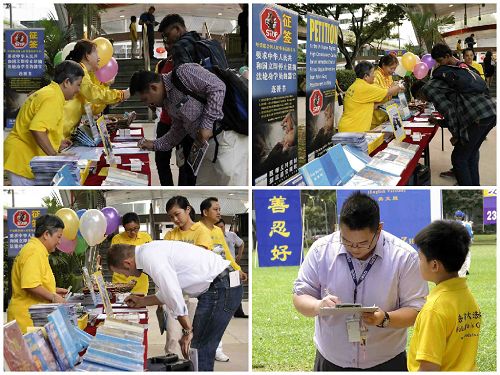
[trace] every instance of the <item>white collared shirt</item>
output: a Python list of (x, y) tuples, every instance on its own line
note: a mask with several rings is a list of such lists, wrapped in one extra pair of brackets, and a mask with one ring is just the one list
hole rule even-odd
[(179, 241), (160, 240), (148, 243), (140, 246), (136, 246), (135, 255), (136, 268), (149, 275), (158, 288), (156, 296), (161, 302), (165, 304), (174, 316), (184, 316), (189, 314), (182, 294), (196, 297), (205, 292), (216, 277), (229, 266), (230, 262), (223, 259), (212, 252), (191, 244)]
[[(382, 230), (375, 248), (376, 260), (364, 280), (358, 287), (356, 302), (366, 306), (377, 306), (384, 311), (393, 311), (403, 307), (409, 307), (419, 311), (425, 302), (428, 291), (427, 283), (420, 276), (418, 254), (409, 244)], [(316, 317), (314, 340), (316, 347), (323, 357), (338, 366), (364, 369), (376, 366), (393, 358), (405, 350), (408, 329), (384, 328), (368, 326), (366, 350), (357, 343), (348, 342), (346, 319), (351, 316), (346, 315), (339, 317)], [(355, 285), (347, 261), (347, 251), (340, 241), (340, 231), (317, 240), (311, 247), (299, 271), (299, 275), (294, 285), (294, 293), (298, 295), (310, 295), (321, 300), (329, 293), (339, 297), (342, 303), (353, 303)], [(358, 280), (368, 262), (352, 258), (355, 272)]]

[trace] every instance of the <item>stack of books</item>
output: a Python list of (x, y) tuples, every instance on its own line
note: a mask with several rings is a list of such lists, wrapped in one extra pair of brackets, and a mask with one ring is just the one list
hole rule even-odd
[(37, 156), (32, 158), (30, 162), (31, 170), (35, 177), (34, 181), (35, 185), (50, 186), (55, 176), (62, 167), (67, 165), (69, 169), (68, 169), (75, 179), (79, 180), (78, 156), (62, 155), (57, 156)]
[(75, 145), (80, 146), (92, 147), (96, 147), (102, 142), (99, 133), (96, 131), (92, 131), (90, 126), (86, 125), (81, 125), (73, 132), (72, 136), (72, 140)]
[(53, 303), (49, 303), (43, 304), (37, 304), (29, 306), (29, 313), (35, 327), (42, 327), (49, 322), (48, 316), (59, 308), (64, 310), (64, 314), (68, 316), (72, 324), (76, 326), (77, 325), (78, 309), (79, 304), (75, 303), (67, 303), (63, 304)]
[(339, 144), (344, 145), (351, 145), (359, 149), (364, 152), (368, 153), (368, 144), (365, 133), (346, 132), (342, 132), (334, 135), (332, 138), (333, 145)]
[(31, 332), (24, 335), (24, 339), (28, 346), (35, 361), (35, 364), (37, 368), (37, 371), (59, 371), (61, 370), (59, 365), (47, 339), (45, 337), (41, 328)]

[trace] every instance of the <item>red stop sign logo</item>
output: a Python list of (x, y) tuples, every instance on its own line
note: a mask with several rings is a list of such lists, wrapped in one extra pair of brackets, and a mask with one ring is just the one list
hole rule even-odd
[(11, 39), (11, 43), (13, 47), (17, 49), (21, 49), (25, 47), (28, 43), (28, 37), (26, 33), (22, 31), (17, 31), (12, 34)]
[(13, 217), (13, 221), (17, 228), (24, 228), (28, 226), (31, 222), (31, 218), (29, 213), (25, 210), (19, 210), (14, 213)]
[(309, 109), (312, 115), (316, 116), (320, 113), (323, 106), (323, 95), (321, 91), (317, 89), (312, 92), (312, 93), (309, 99)]
[(278, 13), (274, 9), (270, 8), (265, 8), (260, 15), (260, 27), (263, 34), (266, 40), (271, 41), (277, 41), (281, 35), (282, 29), (281, 20)]

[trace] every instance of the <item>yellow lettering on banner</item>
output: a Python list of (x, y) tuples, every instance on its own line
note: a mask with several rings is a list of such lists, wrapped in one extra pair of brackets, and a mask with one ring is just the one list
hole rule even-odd
[(284, 28), (292, 28), (292, 17), (286, 14), (283, 14), (283, 22)]
[(273, 256), (271, 259), (271, 261), (279, 260), (283, 262), (286, 261), (287, 257), (293, 253), (291, 251), (287, 251), (288, 249), (288, 245), (284, 245), (280, 246), (275, 245), (271, 252)]
[(273, 196), (273, 198), (268, 199), (271, 203), (269, 207), (268, 205), (268, 209), (271, 209), (273, 214), (276, 213), (285, 213), (286, 209), (289, 208), (289, 205), (285, 203), (286, 199), (287, 198), (284, 198), (280, 195), (279, 197)]
[(33, 210), (32, 213), (32, 218), (35, 219), (39, 217), (41, 213), (40, 210)]
[(310, 25), (310, 30), (309, 39), (314, 42), (321, 43), (337, 44), (338, 40), (338, 29), (336, 25), (331, 24), (331, 23), (313, 19), (309, 19)]
[(287, 44), (292, 44), (292, 32), (288, 30), (284, 30), (283, 33), (283, 42)]
[(286, 223), (285, 221), (273, 221), (273, 225), (269, 233), (269, 237), (273, 237), (271, 236), (275, 233), (287, 238), (290, 236), (290, 232), (287, 232), (285, 227)]

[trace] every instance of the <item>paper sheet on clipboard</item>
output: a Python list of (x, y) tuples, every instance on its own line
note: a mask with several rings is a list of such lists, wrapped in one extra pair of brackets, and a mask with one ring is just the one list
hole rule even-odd
[(351, 314), (367, 312), (374, 312), (379, 308), (376, 306), (372, 306), (370, 307), (324, 307), (320, 308), (320, 312), (319, 315), (322, 316), (335, 316), (347, 314)]

